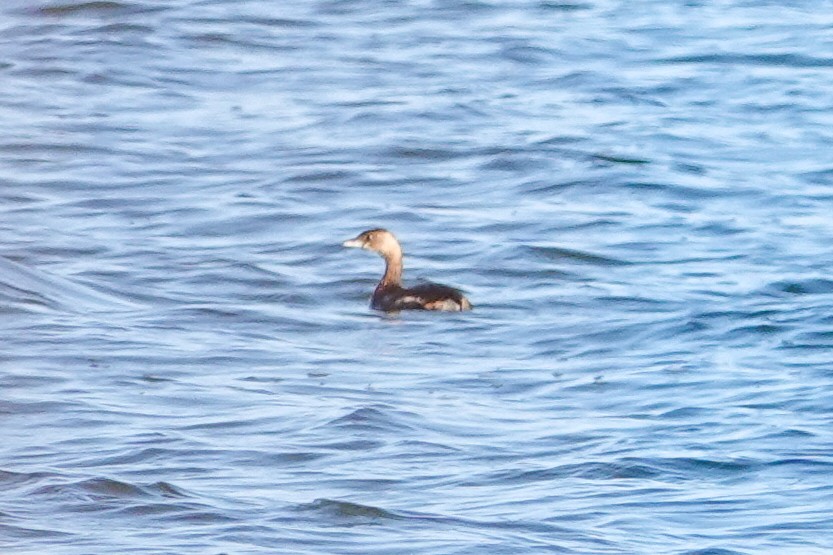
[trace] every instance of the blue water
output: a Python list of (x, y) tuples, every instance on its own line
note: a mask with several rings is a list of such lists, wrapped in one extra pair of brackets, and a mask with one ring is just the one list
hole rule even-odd
[[(670, 1), (295, 1), (9, 0), (0, 7), (0, 372), (0, 547), (4, 554), (177, 553), (408, 554), (817, 554), (833, 552), (833, 216), (833, 12), (825, 2)], [(464, 289), (476, 308), (468, 314), (375, 314), (367, 304), (383, 262), (369, 253), (341, 248), (340, 242), (376, 225), (393, 229), (406, 249), (406, 280), (431, 279)]]

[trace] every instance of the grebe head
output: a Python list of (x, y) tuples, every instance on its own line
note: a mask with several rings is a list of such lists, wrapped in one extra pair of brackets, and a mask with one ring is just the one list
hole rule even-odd
[(357, 248), (361, 248), (377, 252), (382, 256), (386, 258), (392, 258), (401, 257), (401, 248), (398, 241), (392, 233), (384, 229), (379, 228), (366, 231), (362, 233), (355, 238), (344, 242), (342, 246)]

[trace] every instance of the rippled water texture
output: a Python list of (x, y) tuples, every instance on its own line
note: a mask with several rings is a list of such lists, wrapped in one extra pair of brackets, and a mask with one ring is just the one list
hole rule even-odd
[[(296, 1), (6, 0), (0, 8), (0, 544), (3, 554), (177, 553), (502, 554), (531, 553), (731, 555), (833, 553), (833, 370), (833, 211), (833, 13), (826, 2), (669, 1)], [(383, 262), (369, 253), (341, 248), (341, 242), (375, 225), (391, 228), (405, 245), (407, 281), (430, 279), (463, 288), (477, 308), (471, 313), (380, 315), (367, 306)]]

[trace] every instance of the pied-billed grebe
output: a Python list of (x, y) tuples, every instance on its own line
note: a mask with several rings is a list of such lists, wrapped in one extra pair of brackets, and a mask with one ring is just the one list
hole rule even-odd
[(384, 229), (372, 229), (362, 233), (355, 238), (344, 242), (343, 246), (348, 247), (361, 248), (377, 252), (386, 262), (385, 272), (372, 296), (371, 307), (377, 310), (388, 311), (396, 311), (404, 309), (414, 309), (452, 311), (470, 310), (472, 306), (466, 297), (457, 289), (439, 284), (427, 283), (408, 288), (402, 287), (402, 250), (399, 243), (393, 234)]

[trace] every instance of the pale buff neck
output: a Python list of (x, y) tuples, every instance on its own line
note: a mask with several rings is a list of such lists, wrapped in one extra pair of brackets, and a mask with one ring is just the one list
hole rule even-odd
[(380, 282), (380, 286), (401, 285), (403, 267), (402, 260), (402, 254), (400, 250), (399, 252), (385, 253), (382, 254), (385, 260), (386, 266), (384, 275)]

